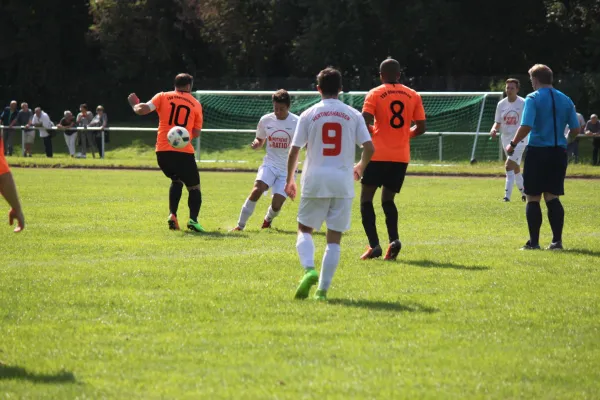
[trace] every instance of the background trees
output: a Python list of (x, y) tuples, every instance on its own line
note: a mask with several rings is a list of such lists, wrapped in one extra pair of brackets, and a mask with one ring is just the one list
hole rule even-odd
[(4, 104), (13, 98), (41, 105), (56, 115), (66, 108), (76, 108), (79, 103), (106, 104), (113, 118), (128, 115), (123, 96), (135, 89), (143, 98), (171, 86), (172, 77), (179, 71), (188, 71), (196, 77), (196, 86), (208, 89), (237, 88), (262, 89), (310, 89), (317, 71), (329, 63), (343, 70), (346, 90), (366, 90), (376, 84), (377, 64), (390, 54), (406, 66), (405, 79), (418, 90), (487, 90), (509, 75), (517, 75), (526, 81), (526, 71), (533, 63), (542, 62), (552, 66), (557, 76), (558, 86), (574, 98), (579, 109), (587, 114), (600, 108), (600, 0), (560, 1), (532, 0), (506, 0), (501, 3), (490, 3), (477, 0), (342, 0), (327, 2), (316, 0), (142, 0), (132, 1), (100, 0), (76, 2), (64, 0), (3, 1), (0, 35), (4, 40), (0, 56), (3, 67), (0, 71), (0, 87)]

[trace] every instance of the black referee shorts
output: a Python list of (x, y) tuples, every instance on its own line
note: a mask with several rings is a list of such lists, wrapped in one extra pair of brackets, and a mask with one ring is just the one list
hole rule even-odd
[(385, 187), (389, 190), (399, 193), (403, 185), (407, 169), (408, 163), (383, 161), (371, 161), (367, 166), (363, 174), (361, 181), (362, 184), (369, 186)]
[(550, 193), (559, 196), (564, 195), (564, 183), (568, 162), (568, 158), (566, 149), (561, 147), (537, 147), (527, 146), (527, 151), (524, 163), (523, 179), (524, 179), (524, 193), (531, 196), (538, 196), (544, 193)]
[(157, 160), (159, 167), (166, 176), (174, 181), (182, 181), (186, 187), (192, 187), (200, 184), (200, 179), (198, 169), (196, 163), (194, 154), (171, 151), (159, 151), (161, 152), (156, 152)]

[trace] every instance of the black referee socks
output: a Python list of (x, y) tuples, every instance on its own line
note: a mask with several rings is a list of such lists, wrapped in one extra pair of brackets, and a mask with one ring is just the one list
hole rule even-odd
[(528, 225), (530, 236), (530, 245), (535, 246), (539, 245), (539, 238), (540, 230), (542, 222), (542, 216), (541, 207), (539, 202), (528, 202), (526, 206), (526, 217)]
[(559, 198), (556, 198), (546, 202), (548, 219), (553, 233), (553, 237), (552, 242), (554, 243), (562, 241), (562, 234), (564, 223), (564, 209), (561, 202), (560, 202)]
[(190, 212), (190, 217), (193, 221), (197, 222), (198, 214), (199, 214), (202, 202), (202, 198), (200, 189), (194, 189), (189, 191), (188, 196), (188, 204)]
[(389, 243), (399, 239), (398, 226), (398, 215), (397, 208), (394, 201), (388, 201), (382, 202), (382, 206), (386, 219), (386, 224), (388, 232), (389, 238)]
[(172, 182), (170, 187), (169, 194), (169, 205), (170, 213), (176, 216), (177, 214), (178, 207), (182, 194), (183, 184), (178, 181), (176, 182)]
[(362, 223), (366, 234), (369, 241), (369, 246), (374, 249), (379, 243), (376, 225), (376, 217), (373, 205), (373, 203), (369, 201), (370, 202), (361, 202), (361, 211)]

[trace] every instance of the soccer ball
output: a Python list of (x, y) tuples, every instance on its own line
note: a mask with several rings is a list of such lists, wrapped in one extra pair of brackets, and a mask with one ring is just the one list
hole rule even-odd
[(178, 149), (184, 148), (190, 141), (190, 135), (188, 131), (185, 127), (175, 126), (169, 130), (168, 135), (167, 133), (167, 138), (171, 146)]

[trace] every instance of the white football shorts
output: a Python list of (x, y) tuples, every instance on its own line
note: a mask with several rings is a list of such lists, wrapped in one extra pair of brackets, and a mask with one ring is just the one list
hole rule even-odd
[(506, 152), (506, 148), (514, 136), (509, 136), (505, 137), (503, 134), (502, 139), (502, 143), (503, 149), (508, 160), (514, 161), (517, 165), (520, 165), (522, 160), (523, 154), (526, 147), (526, 144), (524, 140), (517, 144), (517, 146), (514, 151), (512, 155), (509, 156)]
[(255, 180), (264, 182), (268, 186), (271, 191), (273, 195), (278, 194), (287, 198), (285, 191), (286, 177), (286, 173), (285, 173), (267, 165), (262, 164), (259, 169)]
[(324, 221), (329, 230), (340, 232), (344, 232), (350, 229), (351, 219), (351, 215), (353, 198), (310, 198), (302, 197), (300, 202), (297, 221), (303, 225), (319, 231)]

